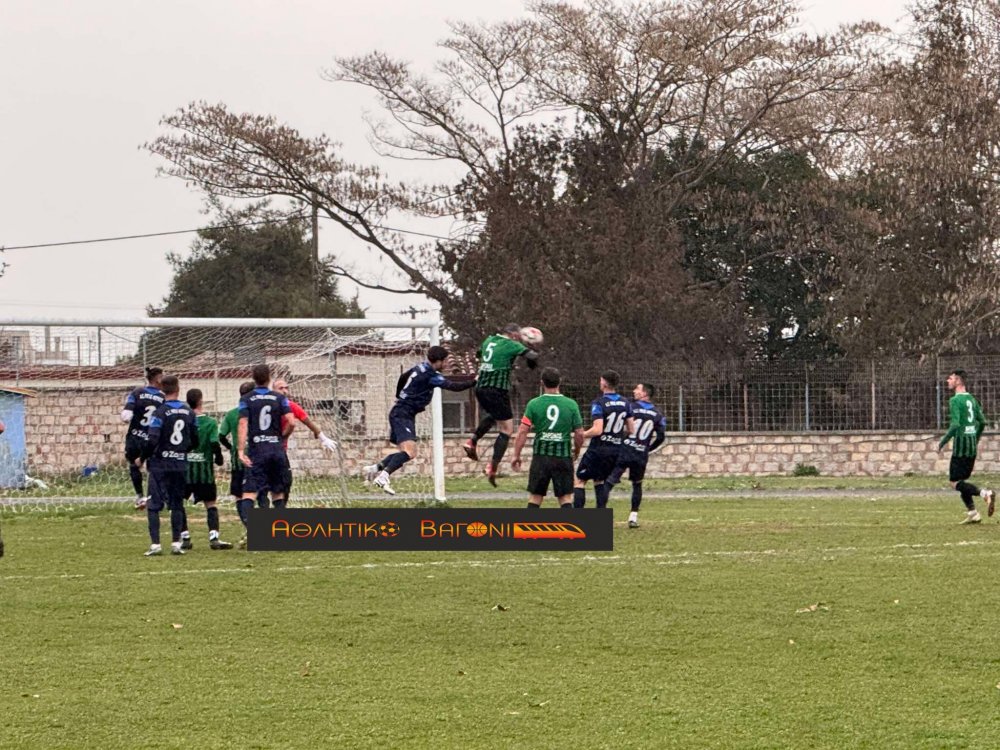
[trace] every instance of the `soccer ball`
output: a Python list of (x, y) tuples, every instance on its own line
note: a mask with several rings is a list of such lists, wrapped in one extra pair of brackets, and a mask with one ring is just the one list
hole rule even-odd
[(520, 329), (520, 337), (523, 343), (533, 347), (536, 347), (542, 344), (544, 339), (541, 331), (535, 327), (527, 326)]

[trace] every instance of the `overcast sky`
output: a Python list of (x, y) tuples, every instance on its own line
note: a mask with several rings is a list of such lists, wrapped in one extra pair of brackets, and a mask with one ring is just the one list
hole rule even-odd
[[(439, 55), (435, 43), (447, 34), (447, 20), (497, 20), (520, 15), (525, 5), (519, 0), (351, 0), (175, 0), (169, 4), (135, 0), (1, 0), (0, 15), (0, 247), (189, 229), (204, 225), (200, 196), (175, 179), (156, 177), (157, 159), (138, 147), (160, 134), (159, 118), (194, 100), (225, 103), (231, 110), (272, 114), (309, 136), (324, 133), (343, 144), (346, 156), (353, 161), (374, 162), (362, 114), (375, 109), (374, 101), (358, 87), (322, 81), (319, 72), (337, 57), (380, 49), (427, 69)], [(187, 251), (192, 235), (67, 247), (7, 251), (0, 258), (9, 265), (0, 282), (0, 316), (89, 317), (137, 317), (167, 294), (171, 276), (165, 253)], [(831, 30), (841, 23), (869, 19), (895, 28), (905, 9), (905, 0), (844, 0), (809, 4), (800, 18), (805, 29)], [(361, 291), (360, 300), (371, 316), (393, 314), (412, 304), (435, 307), (416, 298)], [(320, 251), (356, 265), (367, 261), (330, 223), (322, 225)], [(342, 291), (352, 295), (355, 288), (345, 283)]]

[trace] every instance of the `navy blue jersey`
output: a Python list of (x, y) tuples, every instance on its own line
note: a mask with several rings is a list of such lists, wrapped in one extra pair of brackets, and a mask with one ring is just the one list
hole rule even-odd
[(617, 393), (607, 393), (602, 395), (591, 403), (591, 416), (593, 420), (603, 419), (603, 432), (595, 440), (595, 444), (599, 447), (616, 447), (620, 446), (625, 435), (627, 418), (632, 417), (632, 408), (630, 402)]
[(256, 454), (283, 452), (282, 424), (284, 415), (292, 413), (288, 399), (281, 394), (266, 388), (259, 387), (242, 396), (238, 407), (240, 419), (248, 419), (246, 454), (252, 458)]
[(186, 472), (188, 451), (198, 447), (198, 439), (195, 415), (186, 403), (178, 400), (167, 400), (159, 407), (151, 417), (143, 453), (149, 460), (149, 466), (151, 470)]
[(430, 363), (426, 361), (411, 368), (402, 374), (397, 383), (397, 400), (393, 410), (402, 411), (414, 416), (424, 411), (433, 398), (434, 387), (452, 391), (463, 391), (475, 386), (475, 381), (457, 383), (449, 380), (432, 367)]
[(634, 451), (645, 454), (654, 450), (662, 444), (665, 438), (666, 424), (666, 418), (651, 402), (638, 400), (632, 402), (631, 407), (635, 428), (634, 432), (626, 437), (623, 442), (623, 446)]
[(133, 412), (128, 429), (128, 435), (142, 440), (146, 439), (153, 415), (156, 411), (165, 401), (165, 397), (161, 390), (152, 386), (145, 386), (133, 390), (127, 397), (124, 408)]

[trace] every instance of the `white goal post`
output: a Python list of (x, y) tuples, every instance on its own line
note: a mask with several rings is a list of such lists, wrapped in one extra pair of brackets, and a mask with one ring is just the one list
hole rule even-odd
[[(289, 379), (293, 399), (298, 400), (332, 438), (357, 450), (357, 455), (338, 452), (339, 476), (329, 476), (340, 483), (342, 500), (350, 502), (347, 478), (355, 478), (361, 451), (375, 452), (378, 459), (387, 450), (388, 418), (399, 374), (423, 359), (427, 347), (441, 343), (441, 321), (436, 316), (413, 319), (143, 318), (120, 319), (80, 318), (0, 317), (0, 420), (6, 403), (13, 422), (12, 436), (20, 439), (25, 454), (24, 469), (30, 480), (76, 471), (81, 463), (98, 471), (102, 460), (111, 467), (114, 449), (98, 442), (119, 444), (125, 433), (120, 426), (50, 413), (61, 392), (64, 403), (82, 390), (101, 394), (92, 407), (106, 421), (107, 405), (116, 400), (123, 401), (129, 389), (141, 385), (144, 366), (157, 366), (180, 377), (182, 399), (186, 387), (199, 387), (216, 416), (235, 405), (234, 382), (248, 379), (251, 366), (259, 360), (272, 365), (272, 376)], [(431, 439), (400, 475), (425, 478), (426, 485), (415, 493), (443, 502), (446, 498), (442, 394), (435, 391), (428, 421), (422, 416), (417, 431)], [(88, 454), (57, 462), (69, 448), (67, 439), (47, 430), (62, 418), (79, 427), (79, 442), (93, 442)], [(4, 476), (4, 456), (0, 454), (0, 496), (25, 484)], [(86, 410), (90, 406), (84, 399), (73, 408)], [(311, 442), (302, 454), (317, 454)], [(319, 460), (313, 460), (308, 469), (314, 472)], [(18, 458), (7, 459), (16, 469)], [(301, 427), (292, 436), (300, 440)]]

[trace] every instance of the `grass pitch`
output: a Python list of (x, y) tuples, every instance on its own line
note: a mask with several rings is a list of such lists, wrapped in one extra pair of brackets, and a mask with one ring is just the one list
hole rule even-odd
[[(917, 490), (901, 495), (855, 489), (825, 498), (798, 494), (793, 484), (785, 497), (757, 498), (749, 488), (720, 497), (653, 499), (644, 504), (640, 530), (626, 530), (627, 491), (617, 490), (614, 553), (255, 553), (208, 550), (201, 508), (189, 512), (196, 548), (185, 557), (142, 558), (148, 542), (143, 515), (112, 507), (8, 514), (2, 520), (8, 554), (0, 563), (0, 748), (17, 748), (889, 748), (974, 748), (995, 746), (1000, 732), (1000, 656), (996, 644), (1000, 555), (1000, 516), (972, 527), (957, 525), (963, 513), (956, 493)], [(240, 525), (224, 516), (223, 537), (235, 541)], [(484, 504), (470, 496), (453, 505)]]

